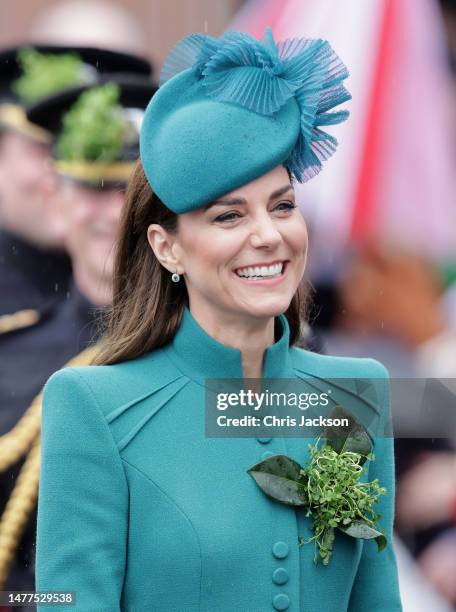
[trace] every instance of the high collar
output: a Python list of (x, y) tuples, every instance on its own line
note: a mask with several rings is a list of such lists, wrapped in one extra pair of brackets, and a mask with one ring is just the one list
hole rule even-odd
[[(192, 315), (189, 309), (185, 306), (180, 326), (168, 348), (170, 358), (181, 371), (189, 377), (203, 384), (206, 379), (215, 378), (243, 378), (242, 359), (242, 354), (240, 350), (221, 343), (208, 334), (198, 323)], [(292, 370), (289, 343), (290, 332), (287, 318), (283, 314), (276, 318), (276, 326), (279, 330), (280, 338), (265, 350), (263, 364), (263, 378), (286, 378), (292, 377)]]

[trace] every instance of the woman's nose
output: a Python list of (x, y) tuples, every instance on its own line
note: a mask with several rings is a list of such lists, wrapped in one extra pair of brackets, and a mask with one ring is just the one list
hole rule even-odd
[(252, 222), (250, 237), (251, 244), (254, 248), (267, 247), (273, 247), (280, 243), (282, 239), (281, 235), (272, 219), (268, 215), (264, 215)]

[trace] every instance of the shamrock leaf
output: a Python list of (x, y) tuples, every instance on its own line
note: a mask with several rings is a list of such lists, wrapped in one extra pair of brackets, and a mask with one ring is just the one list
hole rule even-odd
[(349, 427), (332, 426), (328, 426), (323, 429), (322, 435), (330, 446), (339, 454), (348, 451), (357, 453), (361, 456), (358, 464), (362, 465), (365, 461), (373, 447), (371, 439), (366, 429), (355, 419), (351, 413), (345, 410), (340, 406), (336, 406), (330, 415), (330, 418), (337, 419), (348, 418)]
[(270, 497), (288, 505), (302, 506), (307, 504), (307, 500), (305, 490), (307, 480), (303, 473), (302, 467), (294, 460), (284, 455), (274, 455), (256, 464), (247, 470), (247, 471), (254, 479), (263, 492)]
[(374, 528), (366, 522), (359, 520), (354, 520), (347, 527), (340, 525), (337, 527), (346, 534), (356, 538), (369, 539), (375, 539), (376, 541), (379, 553), (387, 546), (387, 538), (383, 533)]

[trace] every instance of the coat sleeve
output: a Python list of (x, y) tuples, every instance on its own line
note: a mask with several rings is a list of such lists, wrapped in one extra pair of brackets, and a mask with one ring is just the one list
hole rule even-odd
[[(120, 610), (120, 601), (125, 569), (128, 507), (128, 488), (125, 474), (119, 453), (107, 423), (87, 382), (76, 369), (67, 368), (56, 373), (49, 380), (44, 391), (42, 423), (42, 445), (37, 527), (36, 586), (37, 591), (75, 591), (76, 606), (52, 605), (54, 611), (114, 612)], [(40, 612), (48, 611), (48, 606), (37, 606)]]
[(395, 495), (394, 458), (394, 446), (392, 434), (388, 374), (387, 370), (379, 362), (373, 362), (377, 365), (375, 377), (379, 377), (381, 416), (373, 450), (376, 459), (369, 465), (369, 481), (378, 478), (380, 486), (386, 487), (388, 493), (380, 498), (375, 510), (381, 515), (378, 523), (385, 531), (388, 542), (387, 547), (379, 553), (375, 541), (363, 541), (363, 551), (351, 595), (348, 612), (366, 612), (366, 610), (375, 610), (375, 612), (401, 612), (402, 608), (399, 589), (397, 567), (393, 544), (394, 499)]

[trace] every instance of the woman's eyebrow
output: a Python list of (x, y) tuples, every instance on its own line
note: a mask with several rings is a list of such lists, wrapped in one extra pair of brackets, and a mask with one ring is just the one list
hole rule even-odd
[[(213, 201), (203, 207), (204, 212), (213, 206), (218, 205), (245, 205), (247, 202), (245, 198), (222, 198)], [(290, 183), (273, 192), (269, 197), (269, 201), (281, 196), (294, 188)]]

